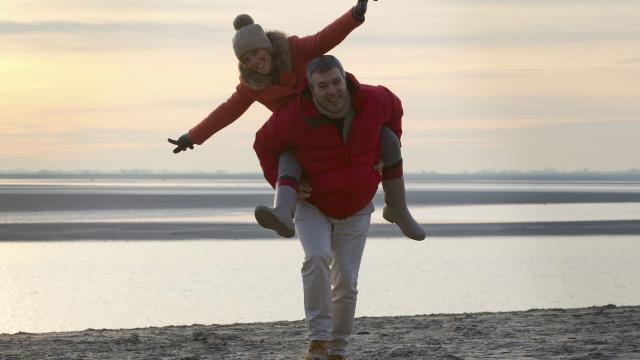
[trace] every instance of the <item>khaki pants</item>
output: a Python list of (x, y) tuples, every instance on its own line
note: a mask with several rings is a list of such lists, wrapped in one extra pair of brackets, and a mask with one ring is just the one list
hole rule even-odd
[(358, 272), (370, 224), (370, 218), (374, 208), (371, 202), (356, 214), (344, 219), (333, 219), (322, 214), (316, 207), (305, 201), (298, 202), (294, 220), (297, 233), (304, 249), (305, 257), (301, 272), (303, 281), (304, 295), (304, 305), (310, 340), (329, 340), (329, 354), (345, 355), (352, 328), (356, 305)]

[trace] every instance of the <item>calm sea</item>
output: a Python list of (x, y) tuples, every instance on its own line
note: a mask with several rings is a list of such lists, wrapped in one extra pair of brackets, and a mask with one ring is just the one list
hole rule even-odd
[[(199, 238), (176, 241), (139, 241), (132, 235), (129, 241), (10, 241), (11, 233), (4, 232), (5, 241), (0, 241), (0, 333), (65, 331), (92, 328), (124, 328), (154, 326), (288, 320), (303, 319), (300, 271), (302, 249), (296, 240), (255, 239), (241, 241)], [(370, 316), (522, 310), (533, 308), (579, 307), (610, 304), (640, 305), (640, 261), (639, 235), (578, 235), (562, 236), (438, 237), (419, 242), (397, 237), (375, 237), (368, 241), (361, 270), (357, 316)], [(18, 225), (20, 230), (45, 224), (65, 224), (71, 228), (76, 224), (121, 223), (253, 223), (252, 210), (256, 203), (268, 203), (271, 191), (261, 179), (93, 179), (87, 178), (33, 179), (0, 179), (0, 228)], [(640, 183), (588, 182), (447, 182), (414, 181), (408, 184), (414, 216), (422, 223), (433, 224), (640, 220)], [(373, 217), (373, 223), (384, 223), (378, 209)], [(92, 227), (77, 228), (89, 233)], [(382, 208), (379, 196), (375, 206)]]

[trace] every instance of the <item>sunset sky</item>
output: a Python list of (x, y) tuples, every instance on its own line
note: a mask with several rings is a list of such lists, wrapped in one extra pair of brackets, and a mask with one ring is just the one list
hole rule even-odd
[[(640, 4), (637, 0), (441, 0), (382, 0), (370, 3), (366, 22), (332, 52), (363, 83), (386, 85), (402, 99), (405, 110), (403, 144), (405, 171), (536, 170), (550, 168), (568, 171), (586, 168), (605, 171), (640, 168)], [(174, 156), (166, 139), (185, 133), (232, 93), (239, 79), (231, 43), (234, 16), (246, 12), (267, 30), (278, 29), (290, 34), (313, 34), (356, 4), (345, 0), (302, 1), (186, 0), (0, 0), (0, 170), (100, 170), (138, 169), (182, 171), (260, 171), (252, 147), (254, 133), (271, 114), (257, 102), (244, 116), (194, 150)]]

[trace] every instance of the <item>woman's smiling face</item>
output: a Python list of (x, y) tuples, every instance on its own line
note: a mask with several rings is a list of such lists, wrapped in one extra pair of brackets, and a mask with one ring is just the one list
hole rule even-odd
[(253, 71), (263, 74), (267, 74), (271, 71), (272, 57), (268, 50), (264, 48), (260, 48), (249, 51), (243, 55), (242, 60), (243, 64)]

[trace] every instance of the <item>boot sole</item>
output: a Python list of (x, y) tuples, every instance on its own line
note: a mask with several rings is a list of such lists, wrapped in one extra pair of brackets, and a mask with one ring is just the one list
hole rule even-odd
[(389, 222), (389, 223), (396, 224), (403, 234), (404, 235), (410, 239), (417, 241), (423, 241), (426, 237), (426, 233), (424, 236), (420, 237), (412, 237), (405, 233), (395, 219), (391, 217), (393, 216), (388, 215), (383, 209), (383, 218)]
[(270, 211), (270, 208), (263, 206), (258, 206), (255, 210), (254, 214), (257, 221), (262, 227), (276, 231), (276, 233), (282, 237), (289, 238), (293, 237), (295, 235), (295, 231), (287, 226), (277, 217)]

